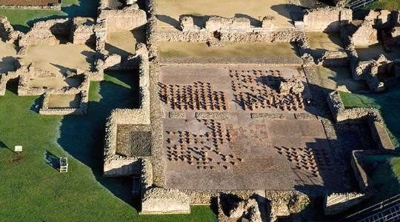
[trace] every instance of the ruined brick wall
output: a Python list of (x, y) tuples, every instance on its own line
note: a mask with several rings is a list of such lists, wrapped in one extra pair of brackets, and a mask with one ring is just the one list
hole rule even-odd
[(177, 190), (173, 189), (153, 188), (149, 188), (144, 194), (142, 200), (142, 205), (141, 214), (190, 214), (190, 200), (186, 194)]
[(238, 17), (230, 18), (225, 18), (218, 16), (212, 16), (206, 21), (205, 28), (206, 30), (210, 32), (218, 31), (237, 32), (248, 32), (252, 31), (250, 23), (250, 20), (247, 18), (236, 18)]
[(352, 21), (352, 10), (343, 8), (338, 8), (326, 7), (324, 8), (311, 9), (305, 11), (304, 19), (305, 31), (310, 32), (335, 32), (339, 31), (340, 26)]
[(389, 136), (384, 122), (378, 110), (373, 108), (355, 108), (347, 109), (345, 108), (338, 91), (335, 91), (329, 94), (327, 101), (331, 111), (334, 117), (337, 122), (353, 122), (368, 121), (369, 128), (373, 138), (379, 148), (389, 150), (394, 149), (394, 146)]
[(369, 21), (364, 21), (358, 28), (357, 30), (352, 36), (354, 46), (367, 46), (372, 45), (378, 43), (378, 31), (374, 28), (373, 27), (373, 22)]
[(95, 28), (95, 24), (93, 19), (89, 18), (76, 17), (78, 18), (74, 18), (73, 23), (71, 29), (71, 37), (70, 37), (73, 44), (78, 44), (95, 45), (96, 43), (96, 38), (94, 30)]
[(19, 46), (22, 47), (30, 45), (43, 44), (50, 45), (54, 45), (59, 44), (59, 39), (58, 41), (55, 35), (67, 35), (71, 32), (71, 28), (72, 22), (70, 19), (54, 19), (56, 20), (51, 20), (40, 22), (35, 23), (31, 29), (27, 34), (23, 36), (19, 42)]
[(8, 18), (4, 16), (0, 16), (0, 41), (3, 41), (7, 43), (13, 43), (23, 35), (21, 32), (17, 31), (14, 30), (14, 29), (8, 20)]
[(103, 10), (100, 15), (98, 19), (101, 20), (106, 20), (106, 26), (107, 32), (120, 31), (125, 31), (132, 30), (136, 28), (144, 26), (147, 22), (147, 19), (145, 11), (141, 10), (137, 10), (131, 9), (127, 8), (129, 9), (119, 10)]
[(360, 193), (332, 193), (334, 194), (326, 195), (325, 200), (325, 206), (324, 211), (326, 215), (332, 215), (340, 213), (348, 209), (353, 206), (357, 205), (368, 197), (364, 194)]
[(60, 0), (0, 0), (0, 6), (51, 6), (60, 4)]
[(124, 157), (116, 155), (117, 143), (117, 127), (119, 124), (140, 125), (150, 125), (150, 100), (149, 83), (150, 79), (149, 74), (149, 68), (148, 53), (144, 44), (138, 44), (136, 52), (140, 60), (139, 63), (139, 73), (140, 77), (139, 84), (141, 96), (141, 107), (138, 109), (117, 109), (113, 110), (107, 122), (105, 131), (106, 131), (104, 151), (104, 175), (109, 176), (120, 176), (136, 174), (140, 174), (141, 168), (141, 164), (140, 157)]
[[(305, 33), (299, 30), (295, 29), (284, 29), (271, 32), (261, 32), (263, 31), (255, 32), (220, 32), (220, 41), (225, 42), (241, 42), (245, 43), (256, 42), (280, 43), (295, 42), (299, 41), (305, 38)], [(155, 33), (157, 41), (162, 42), (206, 42), (211, 39), (214, 38), (211, 32), (203, 31), (190, 31), (184, 32), (177, 30), (169, 30), (167, 31), (158, 31)]]

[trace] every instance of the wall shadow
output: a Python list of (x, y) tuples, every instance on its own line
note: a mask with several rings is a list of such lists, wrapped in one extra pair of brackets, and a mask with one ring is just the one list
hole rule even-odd
[(234, 16), (234, 17), (239, 18), (246, 18), (250, 20), (250, 24), (255, 27), (260, 27), (262, 26), (262, 22), (263, 21), (259, 20), (263, 18), (259, 18), (257, 19), (252, 17), (246, 14), (236, 13)]
[(59, 161), (59, 157), (58, 157), (49, 151), (47, 149), (45, 152), (45, 160), (46, 164), (50, 166), (54, 169), (58, 171), (58, 170), (60, 167)]
[(160, 21), (168, 24), (178, 29), (180, 29), (180, 22), (173, 18), (167, 15), (156, 15), (156, 18)]
[(15, 69), (15, 61), (16, 61), (15, 57), (10, 56), (6, 56), (6, 57), (1, 58), (0, 63), (0, 73), (6, 73), (4, 72), (14, 71)]
[(107, 178), (103, 177), (103, 152), (105, 132), (105, 126), (106, 120), (110, 115), (112, 110), (116, 108), (137, 108), (140, 106), (139, 101), (139, 79), (138, 70), (123, 72), (106, 72), (105, 80), (99, 83), (91, 82), (90, 96), (90, 100), (88, 104), (88, 116), (66, 116), (62, 119), (60, 129), (60, 136), (57, 141), (60, 146), (72, 156), (79, 161), (91, 168), (93, 173), (98, 181), (105, 187), (111, 191), (117, 197), (130, 204), (132, 203), (131, 193), (131, 188), (132, 182), (123, 178)]

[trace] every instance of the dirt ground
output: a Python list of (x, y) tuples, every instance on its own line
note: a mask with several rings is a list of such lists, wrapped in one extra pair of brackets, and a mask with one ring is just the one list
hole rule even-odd
[[(325, 185), (328, 189), (338, 185), (335, 181), (336, 168), (322, 124), (307, 108), (289, 111), (284, 111), (272, 107), (264, 108), (256, 107), (252, 110), (244, 110), (235, 96), (240, 90), (252, 90), (248, 95), (258, 98), (257, 93), (259, 84), (251, 86), (254, 73), (260, 72), (265, 73), (260, 77), (254, 77), (255, 81), (262, 81), (264, 85), (269, 73), (278, 73), (281, 78), (305, 78), (296, 68), (280, 67), (220, 66), (195, 66), (169, 65), (161, 67), (160, 98), (164, 105), (163, 110), (164, 147), (166, 155), (166, 187), (182, 189), (247, 189), (288, 190), (301, 187)], [(174, 103), (163, 97), (163, 86), (185, 107), (184, 109), (176, 107)], [(199, 109), (184, 105), (190, 100), (195, 100), (197, 104), (204, 107)], [(239, 73), (240, 86), (234, 86), (235, 81), (233, 73)], [(174, 92), (170, 87), (179, 87)], [(193, 89), (201, 94), (193, 93)]]
[(117, 148), (116, 152), (117, 154), (129, 157), (136, 156), (151, 156), (151, 136), (150, 127), (146, 126), (126, 125), (118, 125), (117, 130)]
[(63, 78), (63, 74), (61, 73), (55, 73), (55, 77), (39, 77), (31, 78), (27, 84), (31, 87), (35, 87), (42, 88), (44, 87), (49, 89), (51, 88), (56, 89), (60, 89), (63, 87), (77, 87), (82, 83), (82, 79), (78, 78), (69, 78), (67, 79)]
[(32, 46), (28, 47), (27, 51), (27, 55), (23, 57), (23, 61), (27, 64), (33, 62), (36, 69), (39, 69), (55, 73), (64, 73), (68, 70), (75, 69), (90, 70), (91, 64), (93, 60), (94, 51), (87, 46), (83, 45), (72, 45), (62, 44), (53, 46), (43, 45)]
[(287, 43), (278, 43), (274, 44), (264, 43), (226, 43), (221, 47), (209, 47), (204, 43), (197, 43), (175, 42), (164, 42), (159, 44), (159, 50), (161, 58), (176, 57), (242, 57), (255, 58), (259, 57), (268, 58), (298, 58), (297, 54), (297, 50), (294, 45)]
[(15, 70), (14, 62), (15, 62), (16, 51), (13, 44), (7, 44), (1, 41), (0, 42), (0, 73), (4, 73), (6, 72)]
[(391, 53), (385, 52), (381, 44), (376, 44), (371, 46), (363, 48), (356, 48), (356, 50), (359, 56), (360, 60), (365, 60), (376, 59), (378, 58), (380, 54), (382, 54), (387, 58), (391, 60), (392, 60), (396, 59), (400, 57), (400, 47), (392, 47), (392, 51)]
[(318, 32), (319, 33), (312, 32), (314, 33), (307, 33), (307, 36), (309, 40), (310, 48), (311, 49), (315, 51), (318, 55), (322, 55), (325, 51), (336, 51), (343, 50), (343, 48), (342, 43), (338, 34), (334, 34), (330, 33), (330, 34), (326, 33), (322, 33)]
[(352, 80), (351, 73), (349, 69), (347, 68), (333, 67), (329, 68), (321, 66), (316, 66), (315, 71), (319, 78), (320, 83), (319, 85), (324, 88), (334, 90), (336, 90), (338, 86), (345, 86), (349, 91), (354, 92), (367, 91), (368, 89), (367, 85), (364, 82), (360, 81), (356, 81)]
[(130, 56), (135, 54), (135, 47), (136, 43), (140, 42), (144, 42), (145, 34), (145, 30), (141, 29), (138, 30), (128, 31), (115, 32), (107, 33), (106, 50), (110, 52), (111, 53), (120, 55), (124, 57)]
[(77, 108), (80, 106), (81, 96), (78, 94), (67, 94), (65, 95), (50, 95), (49, 100), (48, 107), (51, 108)]
[(264, 16), (274, 16), (276, 24), (280, 27), (285, 27), (290, 26), (290, 14), (285, 5), (288, 1), (284, 0), (250, 0), (246, 1), (240, 0), (204, 0), (200, 1), (184, 0), (159, 0), (157, 6), (158, 18), (160, 27), (165, 28), (179, 27), (179, 16), (187, 14), (198, 16), (207, 15), (216, 15), (226, 17), (242, 17), (249, 18), (253, 24), (259, 24)]

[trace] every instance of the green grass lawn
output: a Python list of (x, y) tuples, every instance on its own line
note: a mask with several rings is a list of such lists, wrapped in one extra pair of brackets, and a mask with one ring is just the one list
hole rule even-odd
[[(399, 86), (388, 89), (386, 92), (378, 94), (365, 94), (363, 95), (340, 92), (341, 97), (346, 108), (361, 107), (370, 107), (379, 109), (387, 127), (388, 133), (396, 147), (399, 147), (400, 135), (400, 90)], [(373, 185), (372, 186), (380, 191), (378, 196), (373, 198), (382, 199), (390, 197), (391, 195), (400, 193), (400, 187), (399, 183), (400, 175), (400, 157), (386, 156), (378, 155), (380, 156), (369, 156), (365, 159), (371, 166), (375, 166), (376, 169), (372, 171), (371, 176)], [(379, 164), (373, 164), (374, 162)]]
[(379, 110), (384, 120), (387, 127), (388, 133), (393, 143), (397, 147), (399, 146), (400, 136), (400, 107), (397, 105), (400, 104), (400, 89), (392, 88), (387, 91), (383, 93), (377, 94), (364, 94), (364, 95), (352, 93), (340, 92), (340, 95), (344, 104), (346, 108), (353, 108), (364, 107), (375, 108)]
[[(134, 202), (130, 196), (131, 180), (122, 178), (118, 179), (102, 178), (102, 165), (104, 130), (105, 119), (114, 107), (134, 107), (139, 105), (135, 103), (137, 92), (137, 79), (132, 75), (121, 73), (109, 73), (101, 83), (91, 83), (88, 116), (69, 116), (65, 117), (51, 116), (41, 116), (32, 110), (39, 100), (35, 97), (18, 97), (15, 93), (16, 84), (9, 84), (9, 89), (5, 96), (0, 97), (0, 168), (0, 221), (216, 221), (215, 216), (208, 206), (193, 206), (191, 215), (138, 216), (135, 209), (131, 206)], [(61, 174), (46, 161), (46, 152), (50, 156), (69, 156), (69, 173)], [(24, 149), (19, 159), (12, 151), (15, 145), (23, 145)]]
[(362, 158), (363, 163), (369, 174), (371, 181), (369, 181), (370, 185), (374, 188), (380, 191), (377, 195), (376, 199), (382, 198), (384, 199), (389, 197), (400, 193), (400, 183), (399, 185), (400, 177), (400, 157), (395, 157), (387, 155), (367, 155)]
[(391, 11), (396, 10), (400, 10), (400, 1), (398, 0), (380, 0), (368, 6), (368, 9), (386, 9)]
[(57, 10), (23, 9), (10, 9), (0, 8), (0, 15), (7, 16), (12, 25), (18, 30), (26, 32), (31, 22), (39, 20), (44, 20), (48, 18), (55, 18), (74, 17), (78, 16), (91, 17), (95, 17), (97, 14), (97, 10), (98, 0), (64, 0), (62, 4), (62, 10)]

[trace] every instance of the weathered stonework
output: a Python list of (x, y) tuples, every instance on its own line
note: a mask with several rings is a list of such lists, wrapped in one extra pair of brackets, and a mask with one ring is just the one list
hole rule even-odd
[(364, 21), (354, 34), (352, 35), (353, 41), (354, 46), (367, 46), (372, 45), (378, 43), (378, 34), (376, 29), (374, 28), (373, 27), (373, 23), (369, 21)]
[(140, 214), (190, 214), (190, 201), (187, 195), (177, 190), (171, 189), (155, 188), (151, 188), (146, 190), (143, 196), (142, 201), (141, 210)]
[(311, 9), (305, 11), (304, 20), (304, 26), (305, 31), (310, 32), (335, 32), (339, 31), (340, 26), (344, 25), (352, 21), (352, 10), (343, 8), (336, 8), (326, 7), (324, 8)]
[(326, 215), (332, 215), (340, 213), (350, 208), (351, 207), (357, 205), (369, 197), (365, 195), (367, 194), (357, 193), (332, 193), (334, 194), (327, 195), (325, 198), (325, 206), (324, 211)]
[(144, 26), (147, 22), (147, 19), (145, 11), (138, 9), (134, 7), (128, 7), (121, 10), (102, 10), (97, 20), (104, 20), (106, 23), (106, 28), (107, 32), (128, 30), (132, 30), (136, 28)]
[(345, 121), (350, 122), (364, 121), (368, 121), (372, 136), (375, 141), (380, 149), (390, 150), (394, 149), (394, 145), (393, 145), (386, 129), (385, 124), (378, 110), (373, 108), (356, 108), (346, 109), (341, 99), (338, 91), (334, 91), (328, 95), (328, 104), (334, 117), (337, 122), (341, 122)]

